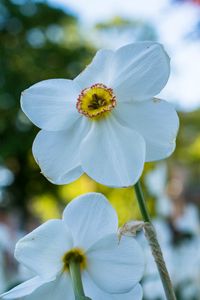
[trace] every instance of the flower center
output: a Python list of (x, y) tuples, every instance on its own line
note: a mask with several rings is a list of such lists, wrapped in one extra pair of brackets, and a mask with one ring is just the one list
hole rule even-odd
[(105, 85), (101, 84), (97, 84), (93, 85), (90, 87), (83, 90), (79, 96), (77, 102), (76, 106), (79, 112), (80, 113), (90, 118), (97, 119), (100, 117), (107, 115), (116, 105), (116, 98), (111, 88), (107, 88)]
[(69, 271), (69, 265), (71, 261), (75, 262), (80, 265), (81, 270), (86, 268), (86, 256), (83, 250), (78, 248), (74, 248), (69, 251), (65, 253), (62, 259), (63, 265), (63, 271)]

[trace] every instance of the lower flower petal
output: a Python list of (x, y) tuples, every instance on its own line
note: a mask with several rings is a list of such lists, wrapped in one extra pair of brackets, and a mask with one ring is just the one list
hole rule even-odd
[(106, 198), (102, 194), (96, 193), (89, 193), (78, 197), (69, 203), (64, 211), (63, 216), (65, 222), (72, 233), (73, 238), (75, 246), (79, 246), (86, 250), (87, 249), (98, 240), (102, 238), (102, 237), (111, 233), (116, 233), (118, 228), (118, 218), (116, 213)]
[[(0, 296), (1, 299), (15, 299), (21, 297), (23, 297), (32, 293), (41, 286), (45, 284), (46, 282), (38, 276), (37, 276), (33, 278), (20, 284), (9, 291), (1, 295)], [(52, 279), (53, 280), (56, 278)]]
[(88, 175), (98, 182), (107, 186), (122, 187), (130, 186), (137, 182), (137, 181), (141, 175), (143, 169), (145, 158), (145, 143), (142, 137), (136, 131), (120, 125), (113, 117), (109, 116), (108, 118), (98, 121), (92, 123), (92, 127), (88, 134), (81, 144), (81, 152), (80, 152), (82, 168)]
[(140, 133), (143, 137), (145, 141), (146, 145), (146, 161), (150, 161), (159, 160), (167, 157), (174, 151), (175, 147), (175, 141), (179, 125), (178, 117), (173, 105), (163, 100), (157, 99), (155, 98), (150, 100), (141, 102), (127, 103), (118, 103), (114, 113), (118, 121), (123, 125), (128, 126), (133, 129)]
[(144, 257), (143, 252), (138, 243), (131, 237), (125, 237), (124, 235), (119, 243), (118, 236), (113, 234), (105, 237), (100, 240), (87, 251), (88, 262), (88, 266), (87, 270), (90, 276), (99, 288), (109, 293), (128, 293), (141, 279), (143, 275), (144, 271)]
[(75, 299), (70, 278), (68, 274), (64, 273), (57, 277), (55, 281), (44, 284), (33, 293), (24, 299), (25, 300), (39, 300), (43, 299), (50, 300), (75, 300)]
[(65, 184), (71, 182), (75, 180), (81, 176), (83, 172), (80, 163), (79, 146), (81, 141), (89, 130), (89, 125), (82, 117), (81, 120), (77, 121), (75, 125), (67, 130), (63, 131), (52, 132), (41, 130), (36, 137), (33, 146), (33, 154), (36, 161), (39, 165), (44, 176), (50, 181), (55, 184)]
[(128, 293), (118, 294), (110, 294), (105, 292), (97, 286), (87, 273), (85, 272), (83, 275), (83, 282), (85, 294), (92, 299), (97, 300), (142, 300), (143, 294), (142, 288), (140, 284), (138, 284), (132, 289)]
[(15, 256), (18, 261), (23, 264), (34, 272), (40, 276), (45, 279), (50, 278), (57, 275), (62, 269), (62, 258), (67, 251), (72, 247), (72, 239), (71, 235), (64, 224), (62, 220), (49, 220), (18, 241), (15, 251)]

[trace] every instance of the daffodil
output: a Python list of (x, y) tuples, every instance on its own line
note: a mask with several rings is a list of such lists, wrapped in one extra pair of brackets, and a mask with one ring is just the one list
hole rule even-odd
[(96, 181), (105, 185), (119, 187), (130, 186), (137, 182), (142, 173), (145, 162), (159, 160), (167, 157), (175, 150), (175, 141), (178, 128), (178, 118), (175, 110), (172, 105), (163, 100), (154, 98), (164, 87), (168, 79), (170, 71), (170, 64), (168, 56), (160, 44), (151, 42), (141, 42), (123, 46), (115, 51), (105, 49), (98, 51), (90, 65), (77, 77), (73, 80), (61, 79), (51, 79), (39, 82), (26, 90), (22, 93), (21, 101), (22, 109), (34, 124), (42, 129), (38, 134), (33, 145), (33, 154), (43, 173), (50, 181), (56, 184), (65, 184), (73, 181), (79, 177), (85, 172)]
[(90, 193), (81, 196), (75, 199), (68, 205), (64, 211), (62, 220), (56, 219), (48, 221), (27, 235), (18, 242), (16, 246), (15, 255), (18, 261), (35, 273), (35, 277), (21, 284), (0, 296), (4, 299), (11, 299), (25, 297), (30, 300), (38, 299), (57, 300), (75, 300), (72, 287), (71, 262), (79, 268), (81, 275), (85, 292), (87, 296), (94, 300), (121, 300), (142, 299), (142, 290), (139, 283), (144, 271), (144, 262), (142, 250), (137, 242), (131, 237), (122, 236), (120, 243), (117, 235), (118, 219), (115, 211), (103, 195), (96, 193)]

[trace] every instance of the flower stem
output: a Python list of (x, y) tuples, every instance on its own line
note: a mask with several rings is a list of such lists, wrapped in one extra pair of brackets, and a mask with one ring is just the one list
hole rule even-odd
[(71, 260), (69, 264), (70, 273), (72, 282), (73, 290), (74, 290), (75, 300), (91, 300), (91, 299), (85, 296), (82, 282), (81, 275), (80, 267), (79, 263), (78, 263), (73, 260)]
[(144, 222), (152, 223), (151, 222), (151, 220), (147, 209), (145, 200), (143, 194), (141, 186), (139, 181), (135, 184), (134, 189), (135, 187), (135, 191), (137, 198), (139, 206)]
[(163, 286), (167, 300), (176, 300), (176, 298), (171, 281), (165, 262), (163, 256), (162, 251), (160, 247), (154, 227), (151, 221), (150, 215), (149, 215), (146, 204), (143, 194), (141, 186), (139, 180), (134, 186), (139, 206), (145, 225), (144, 227), (145, 235), (149, 243), (150, 248), (151, 246), (151, 251), (157, 266)]

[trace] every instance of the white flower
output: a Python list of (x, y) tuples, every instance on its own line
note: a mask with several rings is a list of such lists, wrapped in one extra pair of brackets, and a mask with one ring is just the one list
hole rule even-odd
[(74, 300), (74, 298), (69, 271), (69, 264), (70, 258), (75, 254), (82, 269), (82, 277), (85, 294), (95, 300), (122, 300), (142, 300), (142, 290), (139, 283), (144, 271), (144, 260), (142, 251), (139, 245), (133, 238), (123, 236), (119, 244), (117, 235), (118, 219), (116, 213), (107, 200), (102, 194), (94, 193), (90, 193), (79, 197), (72, 201), (64, 211), (62, 220), (52, 220), (48, 221), (20, 240), (16, 245), (15, 256), (19, 262), (23, 264), (35, 273), (35, 277), (21, 284), (8, 292), (0, 296), (4, 299), (11, 299), (23, 297), (29, 295), (26, 299), (64, 300), (62, 299)]
[(178, 117), (172, 105), (164, 101), (152, 97), (158, 94), (165, 85), (168, 79), (170, 71), (169, 58), (160, 44), (151, 42), (141, 42), (125, 46), (115, 51), (107, 50), (98, 51), (91, 64), (77, 77), (73, 80), (61, 79), (51, 79), (37, 83), (22, 93), (21, 104), (23, 110), (33, 123), (42, 129), (37, 136), (33, 145), (33, 154), (43, 173), (50, 181), (56, 184), (66, 184), (78, 178), (84, 172), (96, 181), (105, 185), (119, 187), (132, 185), (137, 182), (143, 170), (144, 162), (163, 159), (171, 154), (175, 147), (175, 140), (178, 128)]

